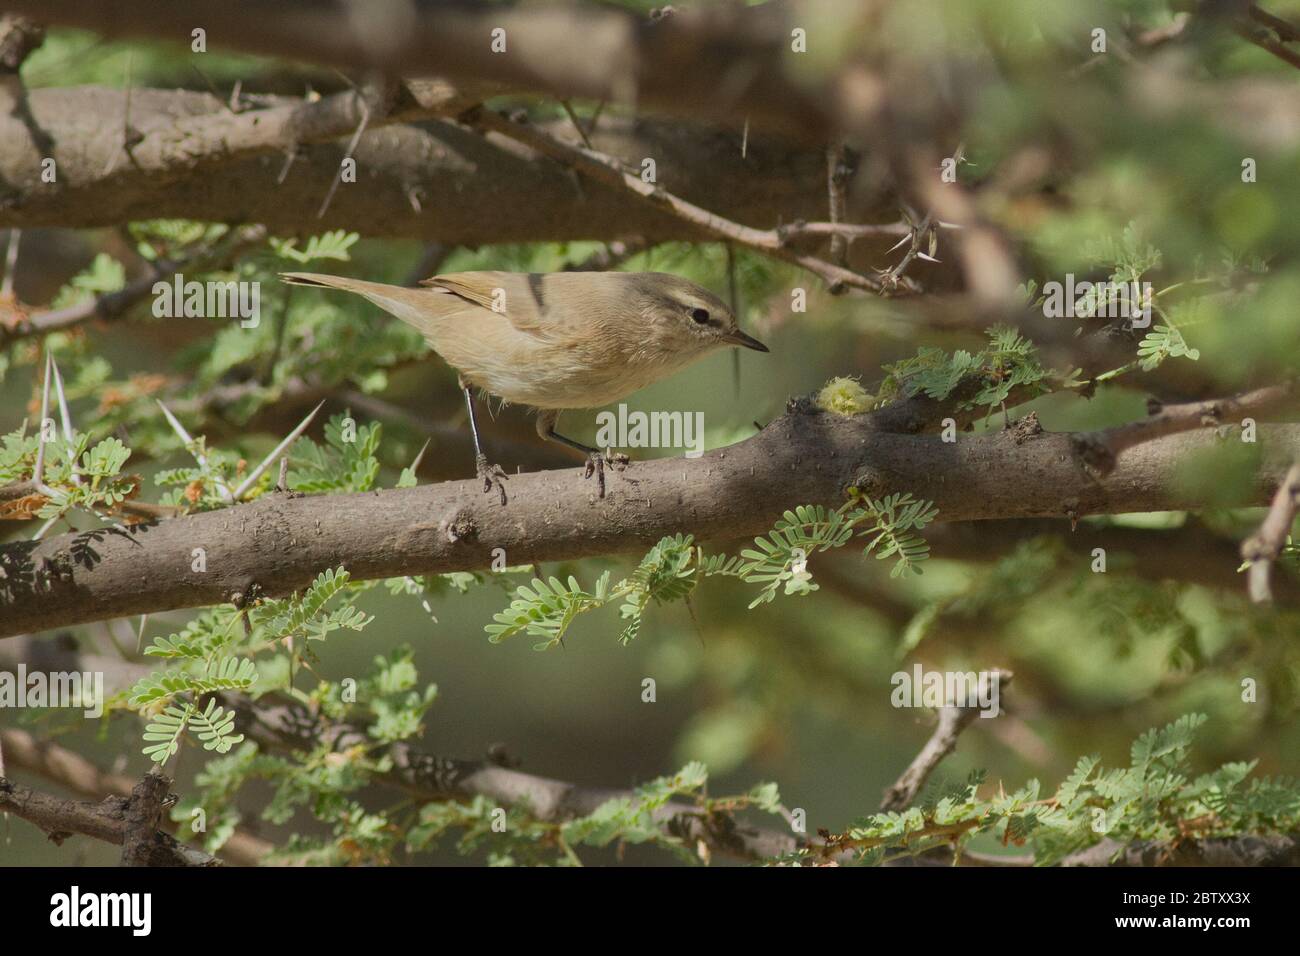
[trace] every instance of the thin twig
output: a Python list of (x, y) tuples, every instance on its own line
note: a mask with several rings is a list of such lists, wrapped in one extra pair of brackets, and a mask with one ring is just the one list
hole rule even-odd
[[(740, 315), (740, 305), (735, 252), (734, 247), (729, 243), (725, 243), (729, 298), (728, 302), (732, 315), (739, 321)], [(740, 399), (740, 378), (741, 372), (740, 349), (732, 349), (733, 390), (735, 399)]]
[[(915, 228), (915, 224), (902, 220), (893, 223), (873, 224), (861, 224), (826, 222), (810, 222), (798, 221), (778, 227), (776, 231), (786, 242), (807, 237), (841, 236), (850, 241), (865, 238), (910, 238)], [(960, 229), (957, 224), (939, 221), (932, 221), (933, 226), (940, 229)]]
[(1273, 15), (1262, 9), (1256, 4), (1252, 4), (1247, 11), (1249, 18), (1273, 30), (1281, 40), (1288, 42), (1300, 41), (1300, 27)]
[(725, 219), (627, 171), (617, 158), (561, 141), (526, 123), (517, 122), (492, 110), (476, 108), (461, 116), (463, 121), (482, 132), (493, 132), (525, 145), (598, 181), (627, 193), (688, 223), (710, 238), (734, 243), (799, 266), (820, 277), (829, 285), (837, 284), (879, 294), (891, 294), (897, 291), (920, 292), (919, 287), (905, 278), (894, 290), (880, 279), (847, 269), (821, 258), (790, 249), (777, 230), (756, 229)]
[(581, 138), (584, 145), (589, 150), (594, 148), (587, 132), (571, 105), (568, 99), (560, 99), (559, 101), (569, 119)]
[[(967, 701), (964, 706), (953, 702), (939, 709), (938, 726), (908, 767), (886, 791), (880, 808), (882, 812), (901, 812), (911, 804), (935, 768), (955, 747), (958, 738), (963, 731), (981, 712), (977, 703)], [(981, 676), (980, 698), (988, 684), (994, 693), (993, 699), (996, 707), (1000, 690), (1010, 683), (1012, 675), (1008, 671), (995, 670)]]
[[(831, 224), (836, 225), (842, 224), (847, 216), (847, 195), (846, 186), (851, 173), (848, 150), (843, 143), (837, 143), (827, 148), (827, 175), (829, 219)], [(843, 232), (837, 231), (831, 235), (830, 258), (839, 266), (846, 267), (848, 263), (849, 241)]]
[(1286, 21), (1272, 15), (1253, 5), (1248, 11), (1249, 21), (1240, 19), (1232, 21), (1230, 29), (1239, 36), (1292, 66), (1300, 70), (1300, 53), (1290, 48), (1286, 44), (1300, 40), (1300, 30)]
[(1289, 470), (1273, 497), (1268, 513), (1257, 531), (1243, 542), (1241, 549), (1242, 558), (1249, 564), (1248, 590), (1252, 602), (1259, 604), (1272, 603), (1270, 576), (1272, 563), (1278, 558), (1290, 535), (1300, 501), (1300, 462), (1296, 462)]
[(934, 262), (938, 261), (922, 250), (922, 244), (928, 242), (932, 232), (932, 214), (926, 214), (907, 236), (889, 250), (891, 251), (906, 243), (908, 248), (903, 257), (895, 266), (884, 273), (885, 282), (896, 285), (904, 280), (904, 273), (913, 260), (919, 258)]
[(0, 301), (12, 299), (15, 274), (15, 269), (22, 230), (14, 229), (8, 232), (8, 243), (6, 253), (3, 279), (0, 283)]
[(436, 274), (453, 250), (453, 247), (437, 242), (430, 242), (425, 245), (419, 260), (409, 273), (403, 283), (407, 286), (416, 286), (423, 280)]
[(1169, 24), (1148, 30), (1138, 35), (1136, 39), (1137, 44), (1145, 48), (1151, 48), (1156, 47), (1175, 39), (1182, 35), (1191, 21), (1191, 14), (1184, 11), (1176, 14)]
[(1231, 419), (1251, 413), (1257, 414), (1273, 409), (1289, 400), (1295, 391), (1295, 382), (1288, 382), (1261, 388), (1231, 397), (1165, 406), (1153, 400), (1147, 405), (1151, 414), (1147, 419), (1103, 430), (1077, 434), (1073, 439), (1074, 448), (1086, 466), (1101, 477), (1114, 470), (1118, 456), (1124, 451), (1135, 446), (1164, 436), (1205, 427), (1216, 427)]
[(167, 280), (182, 271), (217, 269), (264, 241), (267, 231), (263, 225), (251, 225), (232, 230), (213, 246), (177, 262), (154, 262), (149, 274), (128, 284), (123, 289), (85, 300), (62, 309), (52, 310), (25, 318), (10, 327), (0, 323), (0, 349), (24, 338), (70, 329), (95, 320), (114, 321), (126, 315), (132, 307), (149, 296), (158, 282)]
[(351, 160), (355, 162), (353, 156), (361, 138), (367, 128), (370, 118), (370, 108), (360, 90), (354, 92), (361, 112), (361, 118), (345, 151), (344, 159), (340, 163), (326, 196), (317, 214), (318, 219), (324, 216), (342, 179), (344, 164)]

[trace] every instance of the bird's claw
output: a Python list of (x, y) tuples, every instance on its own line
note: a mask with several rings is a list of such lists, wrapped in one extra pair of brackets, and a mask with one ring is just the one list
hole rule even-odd
[(499, 465), (489, 463), (485, 455), (479, 453), (476, 457), (476, 476), (484, 481), (484, 493), (490, 493), (495, 486), (500, 496), (501, 506), (507, 505), (507, 496), (502, 482), (509, 477)]
[(588, 457), (584, 471), (584, 478), (590, 478), (594, 473), (597, 477), (598, 489), (598, 497), (604, 499), (606, 491), (605, 472), (607, 467), (620, 471), (624, 470), (631, 461), (627, 455), (620, 453), (608, 453), (592, 452)]

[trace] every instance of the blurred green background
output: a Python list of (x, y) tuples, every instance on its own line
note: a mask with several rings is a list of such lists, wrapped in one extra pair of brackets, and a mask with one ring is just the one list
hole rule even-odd
[[(933, 730), (931, 713), (890, 707), (891, 675), (920, 661), (927, 669), (1014, 671), (1004, 719), (974, 722), (934, 780), (957, 781), (978, 767), (1010, 789), (1036, 777), (1052, 790), (1085, 752), (1121, 766), (1136, 735), (1194, 710), (1209, 714), (1197, 756), (1204, 770), (1230, 760), (1258, 760), (1259, 774), (1300, 773), (1299, 663), (1295, 569), (1279, 567), (1279, 608), (1250, 608), (1231, 551), (1263, 512), (1213, 507), (1203, 513), (1086, 520), (1073, 533), (1065, 519), (1032, 535), (1001, 525), (934, 529), (924, 575), (898, 578), (851, 547), (809, 563), (821, 590), (746, 611), (755, 589), (732, 580), (706, 580), (687, 607), (651, 608), (637, 640), (622, 647), (614, 607), (580, 616), (560, 649), (539, 654), (525, 637), (494, 646), (482, 629), (510, 598), (495, 581), (431, 601), (432, 618), (416, 598), (369, 591), (359, 605), (378, 617), (363, 633), (337, 632), (320, 649), (319, 673), (334, 680), (361, 675), (376, 656), (409, 644), (423, 680), (440, 688), (417, 745), (442, 756), (480, 757), (498, 743), (530, 773), (597, 787), (632, 786), (698, 759), (711, 768), (710, 792), (739, 792), (764, 779), (778, 782), (785, 806), (806, 809), (809, 830), (838, 830), (871, 811)], [(1149, 275), (1160, 289), (1220, 271), (1211, 295), (1174, 298), (1170, 310), (1201, 359), (1171, 359), (1151, 376), (1129, 372), (1085, 400), (1072, 393), (1049, 395), (1013, 412), (1037, 411), (1046, 430), (1092, 429), (1141, 417), (1149, 390), (1183, 396), (1227, 393), (1295, 370), (1300, 289), (1300, 151), (1294, 135), (1263, 147), (1233, 127), (1225, 106), (1160, 97), (1131, 74), (1097, 69), (1083, 79), (1048, 73), (1056, 43), (1092, 22), (1165, 24), (1175, 11), (1162, 3), (939, 4), (954, 45), (971, 25), (1001, 27), (1023, 41), (1003, 47), (1002, 78), (971, 104), (963, 180), (980, 191), (981, 209), (1016, 241), (1028, 279), (1106, 275), (1128, 226), (1160, 253)], [(718, 355), (629, 399), (631, 409), (703, 411), (709, 448), (740, 440), (834, 376), (856, 376), (874, 392), (888, 365), (927, 347), (980, 349), (983, 335), (926, 325), (908, 303), (826, 295), (812, 278), (742, 250), (736, 257), (744, 326), (770, 345), (772, 355)], [(183, 382), (228, 383), (240, 369), (211, 348), (215, 323), (143, 319), (51, 338), (72, 389), (75, 423), (157, 451), (131, 459), (153, 501), (152, 473), (187, 462), (158, 421), (143, 421), (152, 396), (138, 376), (161, 373)], [(56, 30), (23, 70), (32, 86), (122, 85), (128, 67), (136, 85), (205, 87), (175, 51)], [(15, 273), (18, 301), (43, 304), (102, 252), (138, 271), (142, 264), (117, 230), (25, 231)], [(431, 423), (466, 424), (453, 372), (432, 359), (342, 370), (339, 379)], [(1222, 92), (1238, 81), (1297, 79), (1252, 45), (1217, 36), (1198, 39), (1185, 73)], [(203, 62), (206, 81), (286, 94), (343, 88), (332, 72), (212, 54)], [(438, 270), (564, 268), (602, 247), (597, 242), (451, 250)], [(114, 864), (117, 849), (77, 837), (56, 851), (27, 823), (6, 821), (0, 864)], [(569, 466), (569, 458), (539, 444), (525, 410), (506, 408), (484, 426), (488, 456), (506, 466)], [(106, 727), (79, 727), (59, 741), (106, 767), (137, 776), (145, 769), (137, 721), (128, 715)], [(729, 296), (725, 248), (675, 243), (630, 258), (620, 268), (677, 272)], [(255, 462), (306, 409), (277, 410), (274, 388), (212, 440)], [(405, 349), (419, 346), (376, 308), (308, 292), (294, 298), (290, 323), (338, 322), (368, 338), (388, 328)], [(0, 371), (0, 433), (37, 412), (39, 352), (34, 340), (12, 346)], [(340, 271), (400, 283), (427, 251), (419, 243), (363, 237)], [(405, 421), (384, 422), (381, 487), (390, 487), (428, 437)], [(913, 37), (918, 60), (945, 50), (912, 5), (896, 4), (876, 45)], [(464, 439), (434, 439), (422, 465), (421, 481), (469, 477), (473, 459)], [(1047, 143), (1048, 167), (1029, 190), (984, 189), (1007, 164)], [(1208, 497), (1242, 477), (1227, 454), (1187, 467)], [(616, 581), (635, 566), (631, 559), (594, 559), (539, 569), (590, 583), (607, 567)], [(85, 647), (134, 646), (134, 621), (75, 628)], [(1168, 531), (1191, 527), (1222, 546), (1200, 557), (1209, 572), (1189, 584), (1183, 569), (1197, 562)], [(920, 281), (953, 284), (955, 267), (941, 246), (942, 264), (915, 270)], [(565, 415), (564, 433), (590, 442), (595, 412)], [(180, 629), (187, 613), (151, 615), (145, 639)], [(180, 790), (200, 767), (200, 753), (189, 747), (176, 765)], [(1245, 149), (1260, 157), (1260, 182), (1239, 183)], [(810, 289), (808, 314), (789, 314), (789, 288)], [(1090, 547), (1108, 548), (1107, 574), (1090, 573)], [(629, 862), (670, 862), (666, 855), (631, 847)], [(251, 825), (264, 794), (251, 787), (243, 799)], [(1259, 681), (1259, 702), (1241, 701), (1242, 678)], [(6, 540), (31, 533), (16, 521), (0, 527)], [(657, 701), (641, 702), (644, 678), (657, 681)], [(1149, 545), (1128, 551), (1134, 528), (1149, 533)], [(251, 355), (267, 354), (266, 337), (247, 346)], [(286, 364), (309, 362), (290, 345)], [(86, 371), (98, 356), (112, 371)], [(710, 543), (733, 554), (743, 542)], [(128, 397), (105, 403), (110, 385)], [(260, 825), (272, 839), (289, 829)], [(1008, 852), (977, 839), (974, 849)], [(1003, 427), (1000, 414), (977, 428)], [(336, 396), (330, 414), (351, 406)], [(871, 265), (889, 261), (872, 247)], [(427, 859), (459, 861), (442, 850)]]

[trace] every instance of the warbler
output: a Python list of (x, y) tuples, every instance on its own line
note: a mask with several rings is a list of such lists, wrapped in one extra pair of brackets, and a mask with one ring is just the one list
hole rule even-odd
[(538, 410), (537, 431), (545, 439), (560, 443), (587, 455), (586, 477), (597, 476), (600, 496), (604, 496), (606, 466), (627, 464), (626, 455), (610, 456), (555, 431), (561, 410), (594, 408), (613, 403), (719, 349), (735, 345), (768, 353), (766, 345), (739, 329), (735, 316), (721, 299), (692, 282), (671, 274), (616, 272), (517, 273), (486, 271), (437, 275), (412, 288), (319, 273), (281, 273), (282, 280), (290, 284), (338, 289), (360, 295), (422, 333), (432, 349), (457, 371), (467, 407), (476, 455), (476, 471), (487, 493), (496, 488), (505, 506), (504, 470), (488, 461), (481, 448), (471, 389)]

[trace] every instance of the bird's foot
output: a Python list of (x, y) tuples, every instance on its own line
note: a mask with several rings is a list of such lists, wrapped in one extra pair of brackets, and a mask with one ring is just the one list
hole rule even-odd
[(507, 496), (502, 482), (509, 477), (499, 465), (490, 464), (485, 455), (479, 453), (476, 457), (476, 476), (484, 481), (484, 493), (490, 493), (495, 487), (499, 494), (502, 507), (507, 504)]
[(584, 472), (584, 478), (590, 478), (594, 473), (597, 477), (598, 491), (598, 497), (604, 499), (606, 490), (605, 472), (607, 467), (622, 472), (631, 461), (627, 455), (620, 453), (607, 453), (593, 452), (589, 454)]

